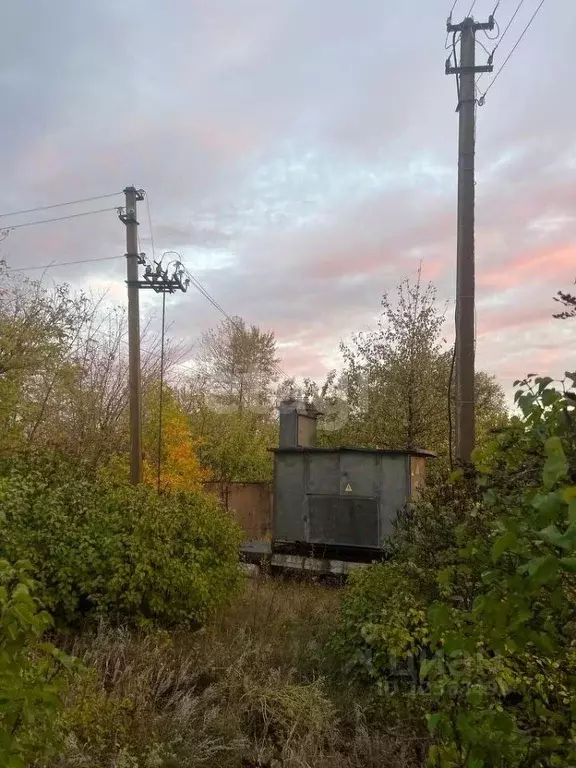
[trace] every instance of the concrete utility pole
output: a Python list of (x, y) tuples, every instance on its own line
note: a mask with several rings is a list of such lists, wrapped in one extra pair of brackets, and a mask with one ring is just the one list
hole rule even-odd
[(487, 23), (477, 23), (471, 18), (466, 18), (461, 24), (452, 25), (450, 18), (447, 23), (448, 33), (460, 33), (460, 65), (450, 66), (450, 59), (446, 63), (446, 74), (455, 74), (459, 83), (459, 136), (458, 159), (457, 259), (455, 369), (456, 377), (456, 458), (462, 465), (470, 462), (475, 440), (475, 393), (474, 389), (475, 361), (475, 260), (474, 256), (475, 146), (475, 73), (492, 71), (491, 61), (485, 66), (475, 66), (475, 34), (477, 30), (494, 28), (494, 20), (492, 15)]
[(140, 335), (139, 286), (138, 266), (141, 260), (138, 248), (138, 233), (137, 202), (144, 200), (144, 193), (131, 185), (125, 189), (126, 206), (125, 212), (119, 216), (126, 226), (126, 242), (128, 305), (129, 363), (129, 391), (131, 444), (130, 465), (130, 480), (132, 484), (137, 485), (142, 481), (142, 443)]

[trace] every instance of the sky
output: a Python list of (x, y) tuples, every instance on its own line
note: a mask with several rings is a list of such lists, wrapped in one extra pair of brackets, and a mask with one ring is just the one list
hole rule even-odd
[[(424, 278), (434, 281), (441, 305), (448, 301), (446, 336), (451, 341), (455, 286), (457, 131), (455, 78), (445, 76), (445, 24), (452, 0), (168, 0), (100, 0), (96, 2), (21, 0), (1, 7), (0, 89), (4, 118), (0, 124), (0, 213), (117, 192), (132, 184), (148, 194), (156, 255), (172, 249), (226, 310), (277, 334), (283, 372), (320, 379), (338, 362), (338, 342), (374, 324), (383, 292), (393, 292), (403, 277), (415, 278), (420, 264)], [(571, 0), (548, 0), (477, 110), (476, 201), (477, 366), (497, 376), (507, 390), (528, 372), (558, 376), (574, 366), (575, 323), (552, 320), (555, 292), (570, 289), (576, 276), (576, 103), (571, 96), (574, 66), (572, 31), (576, 26), (576, 4)], [(125, 231), (113, 209), (98, 214), (12, 230), (0, 245), (0, 255), (13, 268), (123, 255)], [(66, 281), (79, 289), (106, 291), (110, 302), (125, 303), (125, 261), (118, 259), (26, 273), (47, 283)], [(167, 313), (171, 337), (188, 345), (223, 318), (192, 287), (185, 295), (169, 296)], [(121, 195), (36, 214), (0, 217), (2, 226), (123, 204)], [(496, 69), (502, 64), (540, 0), (526, 0), (494, 56)], [(153, 255), (146, 205), (140, 206), (141, 249)], [(495, 16), (503, 31), (519, 2), (501, 0)], [(159, 296), (142, 295), (143, 315), (159, 315)], [(496, 0), (475, 0), (473, 17), (484, 21)], [(477, 60), (482, 64), (495, 43), (478, 33)], [(457, 0), (453, 21), (463, 19), (472, 0)], [(482, 93), (493, 75), (483, 75), (477, 86)]]

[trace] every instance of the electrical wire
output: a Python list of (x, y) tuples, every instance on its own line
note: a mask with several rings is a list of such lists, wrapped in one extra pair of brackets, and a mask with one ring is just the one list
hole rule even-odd
[[(236, 321), (209, 292), (182, 262), (182, 255), (176, 251), (165, 251), (162, 257), (169, 255), (174, 255), (178, 257), (178, 262), (184, 271), (184, 273), (191, 283), (209, 302), (217, 311), (221, 313), (236, 330), (243, 333), (244, 329)], [(286, 373), (278, 364), (274, 363), (272, 367), (277, 374), (285, 378), (289, 378)]]
[(490, 56), (491, 55), (489, 50), (487, 48), (482, 42), (482, 41), (477, 38), (476, 38), (475, 42), (480, 45), (488, 56)]
[[(186, 275), (189, 279), (191, 283), (210, 303), (210, 304), (226, 318), (236, 330), (243, 333), (244, 330), (226, 311), (191, 272), (187, 268), (183, 267)], [(285, 378), (289, 378), (286, 373), (278, 364), (274, 363), (273, 368), (276, 373)]]
[(500, 38), (494, 50), (495, 52), (499, 46), (500, 46), (512, 24), (515, 18), (522, 7), (525, 1), (526, 0), (520, 0), (516, 9), (511, 17)]
[(95, 262), (125, 258), (124, 255), (116, 255), (114, 256), (102, 257), (64, 262), (51, 262), (53, 263), (37, 266), (32, 266), (15, 268), (9, 267), (7, 269), (12, 272), (21, 272), (28, 271), (43, 270), (55, 267), (83, 264)]
[[(452, 42), (448, 42), (449, 32), (447, 32), (446, 40), (445, 45), (445, 50), (452, 48)], [(459, 42), (461, 38), (461, 34), (456, 38), (455, 43)]]
[[(457, 104), (456, 111), (458, 111), (460, 107), (460, 89), (459, 76), (457, 72), (455, 74), (455, 78), (457, 93)], [(456, 69), (458, 65), (456, 49), (456, 31), (453, 34), (452, 46), (453, 50), (454, 62), (454, 66)]]
[(449, 458), (450, 468), (452, 472), (454, 469), (453, 442), (453, 430), (452, 407), (452, 389), (455, 363), (456, 353), (456, 343), (455, 341), (452, 355), (449, 376), (447, 396), (448, 396), (448, 404), (447, 402), (448, 410), (448, 438)]
[(471, 16), (470, 15), (476, 3), (476, 0), (473, 0), (473, 1), (467, 14), (467, 18)]
[(67, 206), (87, 202), (113, 197), (123, 193), (121, 192), (115, 192), (102, 195), (84, 198), (80, 199), (33, 208), (5, 213), (0, 213), (0, 218), (20, 215)]
[[(212, 305), (216, 309), (226, 318), (237, 331), (243, 332), (244, 330), (223, 308), (209, 293), (197, 279), (187, 271), (187, 275), (190, 279), (192, 284)], [(287, 379), (288, 375), (282, 370), (278, 364), (274, 363), (273, 368), (277, 374)]]
[(483, 30), (485, 35), (489, 40), (493, 41), (498, 39), (500, 35), (500, 28), (498, 23), (495, 18), (494, 20), (494, 24), (496, 28), (496, 34), (493, 36), (489, 35), (487, 30), (485, 29)]
[(0, 228), (1, 229), (9, 231), (25, 227), (65, 220), (112, 211), (117, 211), (120, 206), (116, 206), (114, 207), (106, 208), (66, 215), (67, 216), (48, 218), (50, 219), (36, 220), (12, 225), (8, 225)]
[[(451, 21), (454, 9), (458, 1), (459, 0), (454, 0), (447, 19), (447, 27), (451, 22)], [(445, 41), (445, 49), (447, 50), (449, 46), (448, 43), (449, 36), (450, 32), (449, 29), (447, 29)]]
[[(482, 95), (481, 99), (484, 100), (488, 92), (492, 87), (505, 67), (535, 19), (538, 13), (546, 0), (541, 0), (541, 1), (534, 12), (511, 50)], [(503, 37), (505, 33), (503, 33)]]
[[(525, 1), (526, 0), (520, 0), (515, 10), (503, 32), (500, 37), (492, 38), (498, 40), (492, 52), (492, 59), (504, 39), (514, 20), (516, 16), (520, 10)], [(481, 73), (475, 82), (478, 83), (485, 73)], [(498, 6), (498, 3), (494, 11), (494, 14)]]

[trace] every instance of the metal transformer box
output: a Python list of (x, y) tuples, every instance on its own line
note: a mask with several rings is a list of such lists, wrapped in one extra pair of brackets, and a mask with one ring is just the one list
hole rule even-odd
[(277, 448), (275, 454), (274, 512), (273, 517), (273, 547), (275, 551), (319, 550), (357, 553), (362, 550), (368, 553), (381, 549), (385, 539), (392, 531), (392, 524), (399, 510), (415, 495), (425, 482), (425, 460), (435, 455), (423, 450), (406, 451), (378, 450), (360, 448), (326, 448), (293, 446)]

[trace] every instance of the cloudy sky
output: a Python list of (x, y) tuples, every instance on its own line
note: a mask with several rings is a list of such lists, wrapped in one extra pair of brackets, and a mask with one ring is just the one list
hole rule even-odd
[[(173, 248), (228, 312), (275, 331), (281, 345), (282, 367), (289, 374), (319, 377), (337, 360), (338, 340), (370, 325), (378, 312), (380, 296), (423, 265), (423, 275), (436, 283), (440, 299), (454, 302), (457, 117), (454, 79), (444, 75), (445, 20), (452, 0), (156, 0), (99, 0), (91, 3), (66, 0), (21, 0), (1, 5), (0, 88), (4, 117), (0, 124), (0, 213), (122, 190), (131, 183), (149, 194), (157, 253)], [(575, 3), (571, 0), (548, 0), (477, 112), (477, 365), (497, 375), (506, 386), (529, 370), (556, 375), (573, 366), (576, 324), (551, 320), (556, 290), (570, 288), (576, 276), (576, 106), (573, 98)], [(124, 228), (112, 210), (97, 215), (12, 230), (0, 248), (13, 268), (80, 259), (93, 259), (124, 254)], [(123, 259), (46, 271), (43, 280), (66, 280), (79, 287), (108, 290), (111, 301), (125, 301)], [(172, 335), (188, 342), (222, 318), (199, 293), (169, 299)], [(3, 226), (123, 203), (122, 195), (69, 208), (1, 219)], [(504, 60), (540, 0), (527, 0), (494, 57), (497, 67)], [(503, 30), (519, 2), (501, 0), (496, 16)], [(140, 216), (142, 248), (152, 253), (145, 207)], [(484, 20), (496, 0), (476, 0), (473, 16)], [(453, 18), (461, 20), (472, 0), (458, 0)], [(157, 296), (145, 296), (144, 312), (155, 312)], [(481, 92), (490, 84), (490, 74), (478, 83)], [(477, 38), (489, 48), (494, 45), (481, 34)], [(478, 43), (478, 60), (487, 56)]]

